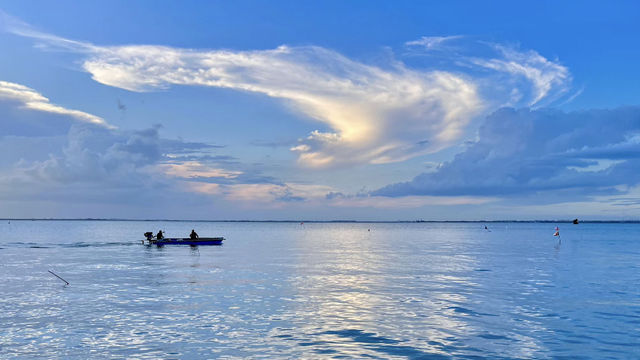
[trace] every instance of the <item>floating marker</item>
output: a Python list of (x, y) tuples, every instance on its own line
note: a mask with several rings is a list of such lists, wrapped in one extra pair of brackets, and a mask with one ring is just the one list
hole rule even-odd
[(69, 282), (68, 282), (64, 279), (56, 274), (50, 270), (48, 270), (48, 272), (55, 276), (66, 283), (66, 285), (69, 285)]

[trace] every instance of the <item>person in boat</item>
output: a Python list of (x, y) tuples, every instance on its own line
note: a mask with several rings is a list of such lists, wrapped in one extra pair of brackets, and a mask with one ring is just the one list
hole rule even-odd
[(190, 237), (192, 240), (200, 238), (199, 237), (199, 236), (195, 231), (193, 228), (190, 234)]
[(161, 231), (160, 229), (156, 236), (157, 239), (160, 240), (164, 238), (163, 233), (162, 229)]

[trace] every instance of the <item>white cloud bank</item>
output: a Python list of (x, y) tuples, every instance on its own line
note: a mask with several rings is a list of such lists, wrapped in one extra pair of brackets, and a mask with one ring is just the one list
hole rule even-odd
[(23, 108), (38, 111), (68, 116), (76, 120), (101, 126), (107, 128), (114, 129), (115, 127), (109, 124), (103, 119), (97, 116), (81, 111), (67, 108), (57, 105), (51, 103), (49, 99), (44, 96), (33, 89), (16, 83), (0, 81), (0, 100), (11, 101), (15, 101), (21, 104)]

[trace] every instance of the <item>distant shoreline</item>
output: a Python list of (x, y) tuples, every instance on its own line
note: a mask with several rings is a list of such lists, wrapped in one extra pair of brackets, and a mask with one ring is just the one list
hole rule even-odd
[[(108, 218), (0, 218), (0, 221), (110, 221), (133, 222), (191, 222), (214, 223), (572, 223), (573, 219), (539, 220), (404, 220), (386, 221), (364, 220), (205, 220), (151, 219), (130, 219)], [(580, 220), (580, 223), (636, 223), (640, 224), (640, 220)]]

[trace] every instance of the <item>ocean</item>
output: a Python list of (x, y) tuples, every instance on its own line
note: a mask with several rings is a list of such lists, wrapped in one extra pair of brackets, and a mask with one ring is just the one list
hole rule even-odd
[[(329, 358), (374, 359), (640, 359), (640, 223), (486, 223), (449, 223), (303, 223), (148, 221), (55, 221), (3, 220), (0, 228), (0, 359), (241, 359), (325, 359)], [(202, 236), (225, 236), (223, 246), (142, 246), (143, 232), (164, 230), (167, 237), (187, 237), (192, 228)], [(49, 269), (69, 282), (69, 286), (49, 273)], [(559, 225), (560, 238), (552, 236)]]

